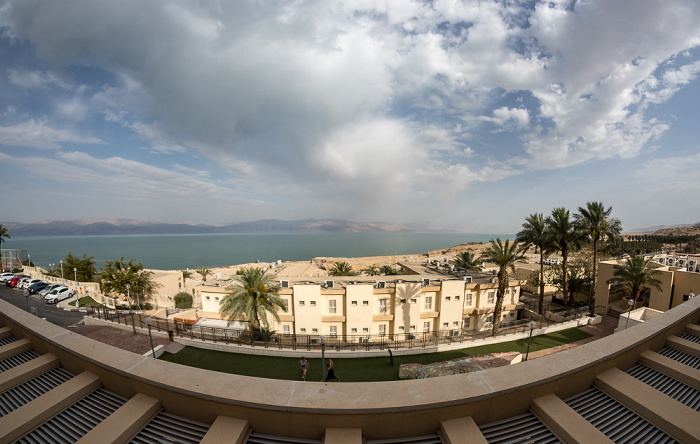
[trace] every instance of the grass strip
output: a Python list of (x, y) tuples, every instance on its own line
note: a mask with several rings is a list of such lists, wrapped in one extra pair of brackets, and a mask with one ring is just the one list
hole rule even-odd
[[(526, 353), (528, 339), (519, 340), (443, 352), (404, 356), (394, 356), (394, 366), (391, 366), (388, 351), (384, 357), (359, 358), (334, 358), (335, 373), (344, 382), (357, 382), (390, 381), (398, 380), (399, 366), (406, 363), (429, 364), (472, 355), (514, 351)], [(165, 353), (159, 358), (166, 361), (220, 372), (273, 379), (292, 380), (300, 380), (300, 373), (298, 369), (298, 360), (305, 352), (299, 349), (299, 357), (291, 358), (241, 354), (207, 350), (194, 347), (186, 347), (177, 354)], [(576, 328), (533, 337), (530, 349), (531, 352), (554, 347), (585, 339), (593, 335)], [(307, 375), (307, 381), (320, 381), (322, 377), (322, 366), (320, 358), (308, 358), (310, 366)]]

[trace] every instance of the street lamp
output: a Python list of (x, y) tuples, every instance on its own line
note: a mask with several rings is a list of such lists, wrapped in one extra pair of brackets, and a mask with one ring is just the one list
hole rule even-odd
[(77, 268), (74, 268), (74, 276), (76, 284), (76, 308), (79, 308), (79, 297), (78, 293), (79, 293), (78, 289), (79, 285), (77, 281)]
[(321, 339), (322, 359), (322, 377), (323, 375), (322, 381), (325, 381), (326, 377), (325, 355), (325, 336), (321, 336), (320, 339)]
[(529, 355), (529, 351), (531, 342), (531, 339), (533, 334), (533, 330), (534, 330), (536, 326), (536, 321), (532, 319), (529, 323), (529, 332), (530, 330), (529, 336), (527, 349), (526, 354), (526, 356), (524, 360), (527, 361)]
[(153, 356), (154, 359), (157, 359), (155, 353), (152, 339), (151, 328), (151, 317), (146, 317), (145, 321), (147, 325), (148, 329), (150, 342)]
[(28, 254), (28, 263), (31, 268), (31, 255)]
[(134, 318), (130, 296), (130, 284), (126, 284), (125, 287), (127, 291), (127, 295), (129, 307), (130, 314), (132, 322), (133, 331), (134, 335), (138, 334), (136, 332)]
[(632, 308), (634, 304), (634, 300), (632, 299), (628, 299), (628, 303), (629, 307), (628, 312), (628, 316), (625, 329), (628, 327), (631, 314)]
[(61, 279), (64, 280), (63, 267), (62, 268), (63, 262), (64, 261), (60, 260), (61, 275)]

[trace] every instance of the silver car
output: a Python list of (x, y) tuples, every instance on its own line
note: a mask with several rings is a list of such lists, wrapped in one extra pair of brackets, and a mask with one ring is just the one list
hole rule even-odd
[(73, 291), (69, 288), (64, 286), (60, 286), (53, 289), (50, 293), (45, 296), (45, 303), (50, 304), (54, 304), (61, 301), (69, 298), (73, 296)]

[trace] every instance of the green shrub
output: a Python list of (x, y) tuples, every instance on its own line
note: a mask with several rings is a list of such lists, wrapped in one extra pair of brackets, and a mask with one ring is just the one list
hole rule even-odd
[(193, 296), (186, 292), (178, 292), (174, 297), (174, 301), (177, 308), (192, 308), (193, 304)]

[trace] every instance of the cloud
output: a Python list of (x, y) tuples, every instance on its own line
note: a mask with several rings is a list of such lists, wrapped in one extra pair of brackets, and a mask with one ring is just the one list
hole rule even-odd
[(22, 122), (0, 126), (0, 145), (28, 147), (42, 149), (59, 149), (65, 143), (92, 144), (103, 144), (104, 142), (98, 138), (79, 134), (70, 129), (52, 127), (46, 119), (39, 120), (35, 119), (30, 119)]
[(58, 77), (58, 76), (51, 72), (30, 70), (21, 71), (13, 69), (7, 69), (8, 77), (9, 80), (12, 85), (30, 89), (37, 89), (55, 85), (61, 88), (68, 88), (69, 84)]

